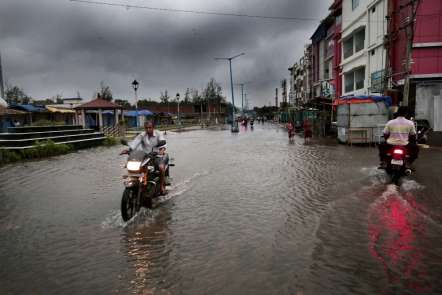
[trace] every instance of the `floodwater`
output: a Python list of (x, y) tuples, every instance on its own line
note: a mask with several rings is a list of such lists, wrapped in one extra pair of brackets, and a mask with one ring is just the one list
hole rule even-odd
[(257, 125), (254, 130), (241, 130), (241, 134), (232, 134), (228, 131), (197, 131), (167, 134), (169, 152), (177, 164), (171, 172), (174, 179), (173, 187), (168, 197), (161, 200), (154, 211), (144, 210), (128, 223), (123, 223), (119, 211), (125, 158), (117, 155), (123, 147), (89, 149), (63, 156), (0, 168), (0, 294), (335, 294), (442, 294), (442, 221), (441, 182), (442, 152), (436, 149), (423, 151), (417, 165), (418, 173), (398, 186), (386, 184), (386, 175), (376, 169), (377, 153), (375, 148), (350, 147), (319, 141), (305, 147), (301, 138), (295, 137), (295, 144), (289, 144), (286, 132), (273, 125)]

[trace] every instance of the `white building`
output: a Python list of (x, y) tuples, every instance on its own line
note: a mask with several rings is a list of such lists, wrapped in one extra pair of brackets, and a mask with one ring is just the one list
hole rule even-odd
[(386, 18), (388, 11), (388, 0), (343, 0), (342, 25), (342, 62), (341, 64), (343, 76), (343, 95), (362, 95), (381, 94), (383, 90), (382, 84), (384, 72), (386, 67), (386, 51), (383, 45), (384, 37), (387, 33), (387, 22)]

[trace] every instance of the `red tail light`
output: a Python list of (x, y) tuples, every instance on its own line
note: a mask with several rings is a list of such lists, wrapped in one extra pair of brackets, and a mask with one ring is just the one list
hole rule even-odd
[(398, 155), (403, 155), (404, 153), (405, 152), (401, 149), (394, 149), (393, 154)]

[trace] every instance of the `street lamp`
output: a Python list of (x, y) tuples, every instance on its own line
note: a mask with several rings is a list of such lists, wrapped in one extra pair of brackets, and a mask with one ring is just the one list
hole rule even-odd
[(178, 115), (178, 124), (181, 128), (180, 113), (180, 95), (178, 92), (176, 95), (176, 98), (178, 105), (177, 111)]
[(135, 97), (136, 116), (136, 126), (138, 129), (138, 101), (137, 92), (139, 85), (139, 83), (135, 80), (134, 80), (131, 85), (132, 85), (133, 89), (134, 89)]
[(241, 53), (232, 57), (226, 58), (215, 58), (215, 60), (227, 60), (229, 61), (230, 71), (231, 88), (232, 98), (232, 124), (231, 131), (234, 132), (239, 132), (239, 130), (237, 122), (235, 120), (235, 109), (234, 94), (233, 83), (232, 64), (232, 60), (240, 56), (245, 55), (245, 53)]

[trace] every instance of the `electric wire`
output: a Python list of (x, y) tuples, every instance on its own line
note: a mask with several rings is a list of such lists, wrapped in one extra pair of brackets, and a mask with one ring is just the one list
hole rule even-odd
[(87, 4), (91, 4), (109, 6), (117, 7), (143, 9), (158, 11), (168, 12), (197, 14), (204, 15), (229, 16), (238, 17), (254, 18), (261, 19), (277, 20), (290, 21), (317, 21), (321, 19), (316, 18), (298, 17), (276, 16), (255, 15), (247, 14), (232, 13), (216, 12), (197, 10), (189, 10), (168, 8), (152, 7), (148, 6), (136, 5), (120, 3), (109, 2), (88, 0), (68, 0), (71, 2), (75, 2)]

